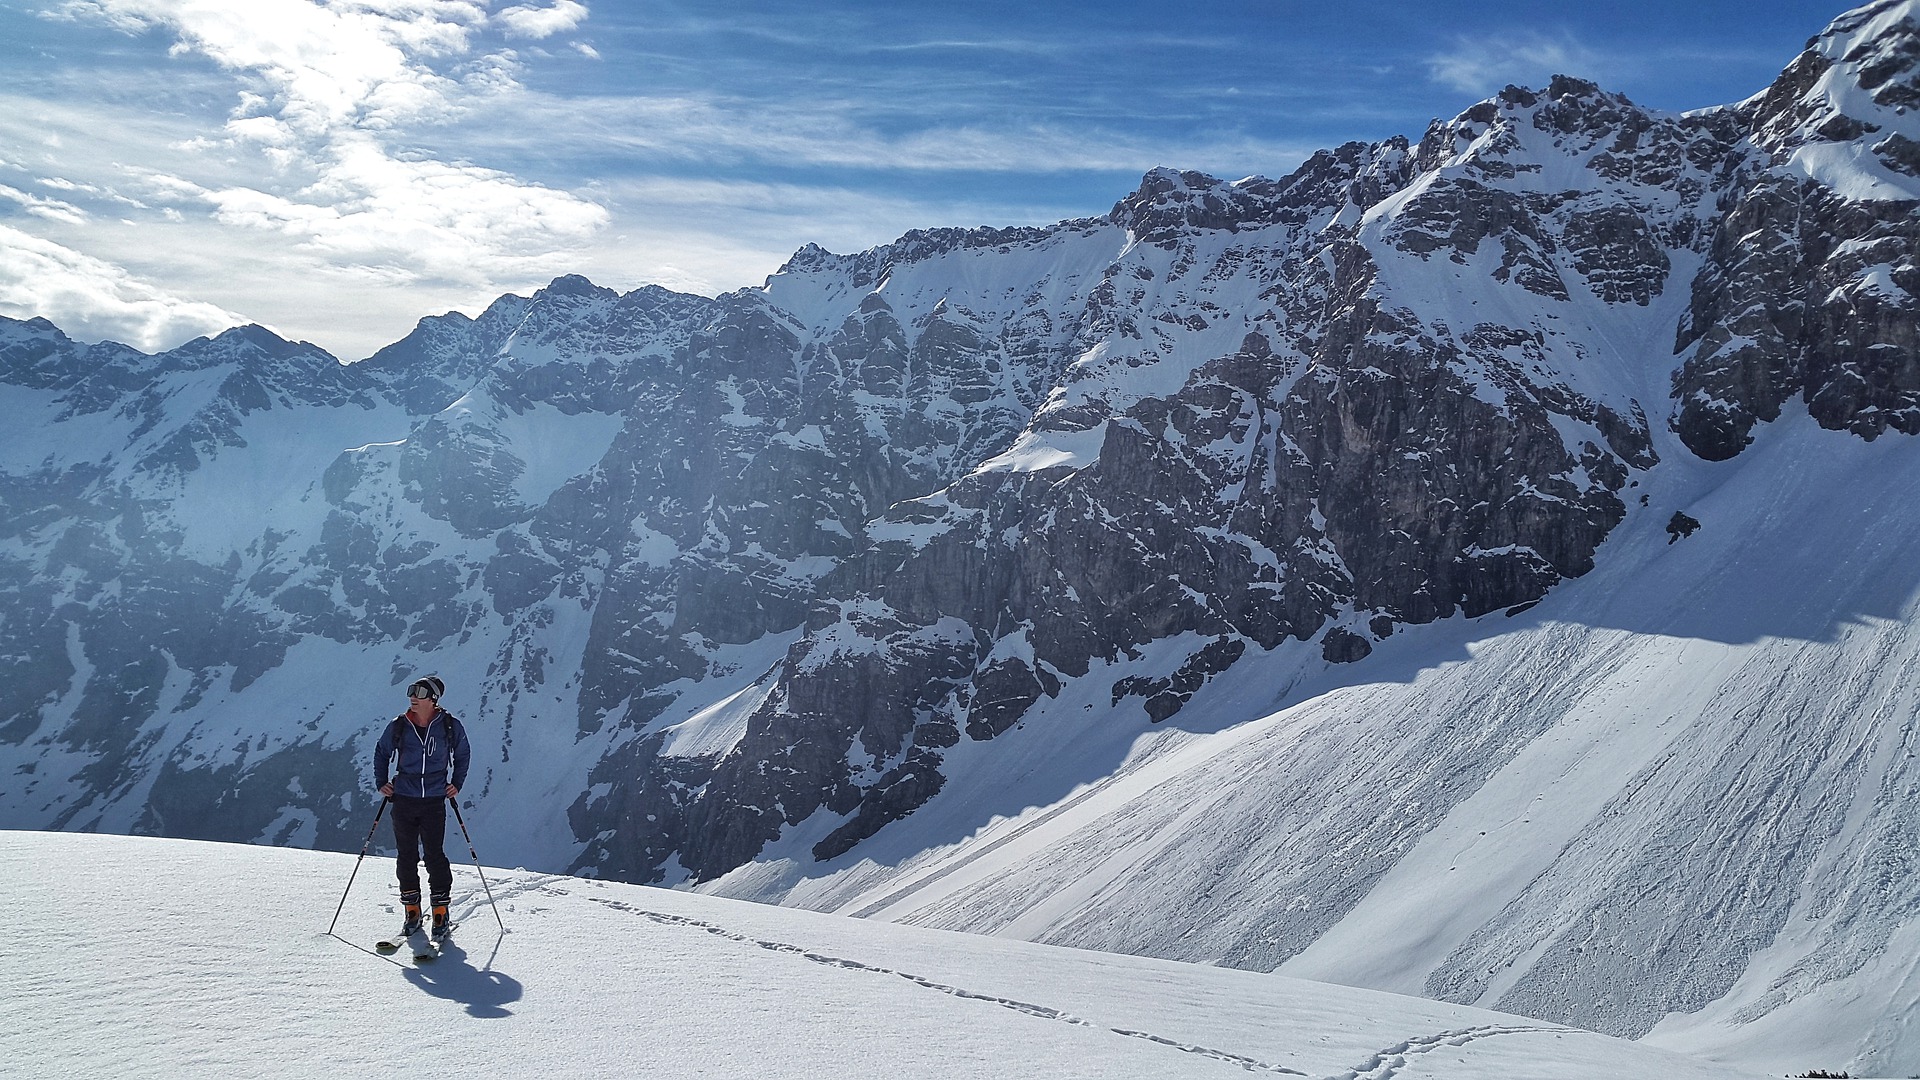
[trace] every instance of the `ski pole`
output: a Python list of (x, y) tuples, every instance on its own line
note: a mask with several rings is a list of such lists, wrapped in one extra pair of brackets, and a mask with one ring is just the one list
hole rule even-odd
[(356, 862), (333, 919), (330, 923), (327, 933), (331, 935), (337, 922), (358, 869), (366, 854), (385, 809), (391, 798), (383, 797), (373, 822)]
[(457, 797), (449, 799), (453, 806), (456, 819), (469, 846), (470, 854), (473, 859), (476, 871), (479, 876), (501, 929), (504, 934), (505, 927), (483, 872), (469, 832), (464, 822)]

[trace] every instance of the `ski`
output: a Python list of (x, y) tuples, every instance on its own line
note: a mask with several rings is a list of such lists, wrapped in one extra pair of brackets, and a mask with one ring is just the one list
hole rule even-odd
[(382, 955), (390, 955), (398, 951), (402, 946), (406, 945), (411, 937), (425, 934), (424, 923), (411, 934), (397, 934), (375, 943), (375, 949)]
[(413, 958), (417, 961), (429, 961), (440, 956), (442, 942), (458, 924), (450, 921), (440, 929), (429, 931), (425, 925), (410, 935), (395, 935), (375, 943), (375, 950), (383, 956), (392, 955), (411, 942), (413, 946)]
[(415, 947), (414, 960), (418, 962), (428, 962), (441, 956), (442, 944), (457, 924), (450, 921), (443, 926), (435, 929), (425, 936), (424, 941)]

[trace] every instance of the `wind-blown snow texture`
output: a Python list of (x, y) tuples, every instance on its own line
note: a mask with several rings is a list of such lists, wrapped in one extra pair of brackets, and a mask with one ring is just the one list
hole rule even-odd
[[(1229, 970), (862, 922), (643, 887), (494, 869), (488, 876), (509, 932), (503, 935), (471, 870), (461, 872), (454, 907), (465, 920), (441, 958), (424, 965), (378, 957), (367, 945), (398, 922), (392, 883), (362, 873), (332, 938), (325, 931), (353, 857), (156, 839), (0, 833), (0, 898), (15, 936), (35, 946), (0, 950), (0, 1051), (12, 1075), (49, 1076), (561, 1075), (785, 1078), (864, 1077), (1204, 1078), (1267, 1075), (1353, 1080), (1376, 1078), (1584, 1080), (1601, 1075), (1659, 1076), (1667, 1080), (1753, 1080), (1758, 1076), (1570, 1028), (1478, 1009)], [(226, 893), (240, 880), (274, 921), (243, 940), (208, 932), (205, 897)], [(73, 918), (107, 900), (140, 918)]]
[(1504, 92), (1411, 140), (1341, 146), (1277, 181), (1155, 171), (1105, 216), (1034, 229), (926, 230), (856, 256), (805, 248), (763, 286), (711, 300), (648, 287), (622, 296), (573, 276), (469, 318), (448, 314), (355, 366), (249, 327), (159, 355), (74, 343), (41, 319), (0, 330), (0, 823), (354, 849), (372, 740), (415, 673), (437, 670), (479, 745), (472, 818), (510, 862), (977, 931), (1322, 977), (1480, 1004), (1787, 1067), (1808, 1047), (1853, 1070), (1920, 1070), (1920, 1045), (1893, 1011), (1919, 899), (1910, 869), (1915, 634), (1913, 434), (1920, 433), (1920, 3), (1900, 0), (1843, 15), (1767, 91), (1734, 106), (1666, 115), (1574, 79)]

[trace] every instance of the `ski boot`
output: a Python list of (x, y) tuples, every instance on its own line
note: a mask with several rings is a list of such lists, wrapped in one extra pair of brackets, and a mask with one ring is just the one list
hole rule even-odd
[(403, 893), (401, 898), (404, 912), (402, 927), (395, 940), (402, 940), (420, 931), (423, 924), (420, 898), (417, 892)]
[(423, 925), (418, 893), (402, 894), (403, 910), (403, 925), (391, 938), (377, 942), (376, 949), (384, 955), (397, 951), (406, 941), (421, 930)]

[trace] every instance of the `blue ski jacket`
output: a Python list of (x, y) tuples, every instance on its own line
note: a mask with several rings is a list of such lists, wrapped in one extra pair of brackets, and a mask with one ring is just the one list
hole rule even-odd
[(424, 729), (416, 726), (403, 714), (390, 724), (377, 743), (374, 760), (376, 789), (392, 779), (396, 795), (423, 798), (444, 798), (446, 786), (464, 788), (470, 760), (470, 746), (462, 725), (449, 713), (439, 709)]

